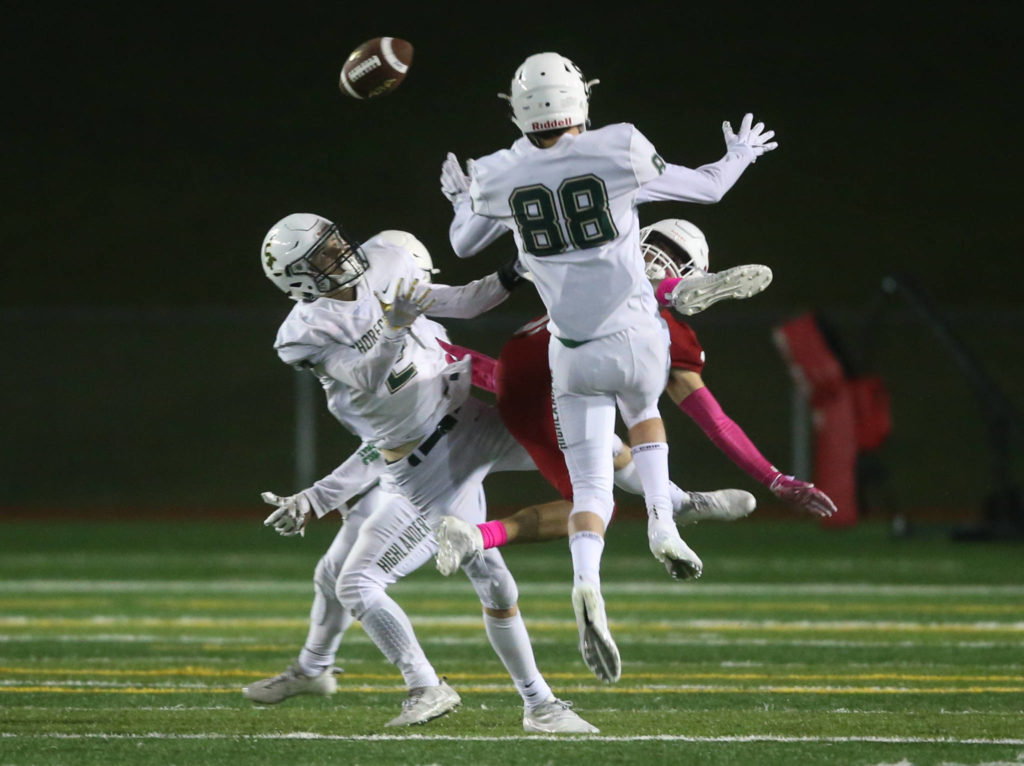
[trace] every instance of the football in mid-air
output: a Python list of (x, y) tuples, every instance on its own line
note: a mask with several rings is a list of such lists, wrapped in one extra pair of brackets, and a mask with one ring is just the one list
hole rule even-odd
[(413, 58), (413, 46), (408, 41), (393, 37), (377, 37), (366, 41), (352, 51), (342, 67), (339, 80), (339, 87), (343, 93), (357, 99), (371, 99), (381, 97), (394, 91), (406, 77)]

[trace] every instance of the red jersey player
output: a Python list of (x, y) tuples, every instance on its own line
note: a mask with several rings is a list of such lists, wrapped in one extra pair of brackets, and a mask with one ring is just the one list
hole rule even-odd
[[(498, 360), (453, 345), (449, 350), (456, 355), (472, 354), (474, 383), (496, 393), (498, 409), (507, 428), (527, 450), (544, 476), (564, 499), (522, 509), (507, 518), (473, 526), (452, 517), (444, 517), (438, 529), (437, 568), (444, 574), (451, 574), (478, 550), (515, 543), (540, 541), (565, 537), (573, 493), (552, 413), (548, 345), (547, 316), (539, 317), (517, 330), (501, 350)], [(702, 380), (705, 354), (694, 330), (667, 306), (661, 313), (669, 328), (671, 369), (666, 393), (732, 461), (775, 495), (815, 515), (827, 518), (836, 510), (830, 498), (812, 485), (782, 473), (762, 455), (742, 429), (725, 413)], [(703, 308), (724, 297), (746, 297), (764, 288), (770, 280), (770, 270), (729, 270), (743, 275), (742, 289), (720, 291), (712, 301), (690, 285), (700, 285), (708, 273), (708, 246), (703, 234), (690, 222), (669, 218), (642, 229), (641, 242), (649, 277), (658, 284), (657, 294), (664, 304), (671, 292), (680, 311), (687, 313), (687, 299)], [(735, 520), (754, 511), (754, 497), (740, 489), (705, 493), (684, 491), (672, 484), (675, 522), (682, 525), (704, 520)], [(642, 492), (630, 462), (630, 453), (620, 442), (615, 459), (615, 485), (636, 495)], [(761, 275), (760, 281), (750, 275)]]

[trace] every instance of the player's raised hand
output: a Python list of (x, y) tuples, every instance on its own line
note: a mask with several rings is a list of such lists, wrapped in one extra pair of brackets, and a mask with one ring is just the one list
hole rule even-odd
[(413, 280), (408, 289), (404, 289), (404, 279), (400, 279), (396, 286), (394, 296), (389, 303), (386, 297), (376, 293), (376, 295), (387, 323), (391, 329), (396, 330), (408, 328), (420, 315), (424, 313), (434, 304), (434, 300), (430, 299), (431, 289), (429, 283), (422, 283), (417, 279)]
[(778, 143), (771, 140), (776, 135), (773, 130), (765, 131), (765, 126), (763, 122), (753, 123), (753, 117), (751, 113), (746, 113), (743, 118), (738, 133), (734, 132), (729, 121), (723, 122), (723, 134), (728, 151), (741, 145), (749, 147), (754, 152), (754, 160), (766, 152), (774, 150), (778, 147)]
[(813, 514), (825, 518), (832, 516), (837, 509), (834, 503), (828, 495), (810, 483), (801, 481), (792, 476), (780, 474), (771, 483), (769, 488), (776, 496)]
[(266, 518), (263, 525), (270, 526), (282, 536), (304, 535), (305, 527), (313, 512), (310, 502), (302, 492), (292, 496), (281, 497), (271, 492), (263, 492), (260, 497), (267, 503), (276, 507), (275, 511)]
[(458, 196), (469, 191), (470, 179), (463, 171), (455, 154), (449, 152), (442, 166), (440, 179), (442, 192), (453, 204)]

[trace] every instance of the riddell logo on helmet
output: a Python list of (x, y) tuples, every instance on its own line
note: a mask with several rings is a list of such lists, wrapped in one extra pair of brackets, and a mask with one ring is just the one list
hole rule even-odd
[(574, 124), (571, 118), (567, 118), (548, 120), (541, 122), (535, 122), (531, 124), (532, 131), (538, 131), (547, 130), (565, 127), (570, 127)]

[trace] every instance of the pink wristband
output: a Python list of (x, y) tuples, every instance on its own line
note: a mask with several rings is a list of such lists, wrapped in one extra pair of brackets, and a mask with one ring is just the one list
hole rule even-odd
[(667, 307), (671, 305), (669, 297), (672, 291), (681, 280), (680, 278), (667, 278), (658, 284), (655, 290), (656, 299), (661, 306)]
[(486, 549), (503, 546), (507, 541), (508, 537), (507, 530), (504, 525), (500, 520), (496, 520), (476, 525), (482, 534), (483, 540), (483, 547)]

